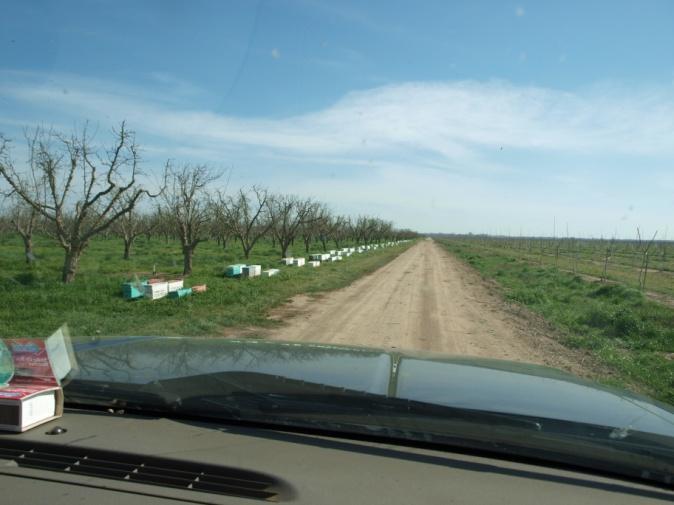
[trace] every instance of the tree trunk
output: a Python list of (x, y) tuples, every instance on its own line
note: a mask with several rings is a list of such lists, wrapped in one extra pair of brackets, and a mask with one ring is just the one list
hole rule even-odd
[(32, 236), (30, 235), (21, 235), (24, 243), (24, 248), (26, 263), (31, 263), (34, 257), (33, 253), (33, 249)]
[(284, 241), (279, 244), (281, 247), (281, 256), (282, 258), (286, 258), (287, 256), (287, 252), (290, 244)]
[(84, 248), (78, 247), (80, 248), (71, 247), (71, 250), (66, 251), (62, 273), (62, 283), (69, 283), (73, 281), (77, 272), (81, 255)]
[(190, 245), (183, 246), (184, 267), (183, 272), (183, 276), (187, 276), (192, 274), (192, 267), (193, 261), (194, 247)]
[(124, 252), (123, 259), (125, 260), (129, 260), (130, 258), (130, 251), (133, 243), (133, 239), (128, 238), (124, 238)]

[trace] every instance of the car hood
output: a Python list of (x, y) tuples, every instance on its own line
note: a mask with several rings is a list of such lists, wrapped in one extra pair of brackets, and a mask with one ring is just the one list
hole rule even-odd
[(114, 337), (116, 338), (75, 339), (73, 343), (78, 367), (76, 380), (103, 382), (114, 384), (151, 384), (158, 381), (225, 372), (252, 372), (379, 395), (451, 407), (562, 420), (616, 428), (618, 435), (633, 430), (674, 437), (674, 408), (639, 395), (599, 385), (549, 367), (498, 360), (451, 356), (433, 353), (399, 352), (370, 348), (250, 339), (179, 337)]

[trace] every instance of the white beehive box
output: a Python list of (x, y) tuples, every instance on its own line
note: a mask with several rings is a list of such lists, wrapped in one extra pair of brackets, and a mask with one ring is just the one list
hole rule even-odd
[(321, 254), (321, 261), (326, 261), (330, 259), (331, 255), (328, 253), (323, 253), (325, 254)]
[(294, 258), (293, 263), (292, 263), (294, 266), (301, 267), (305, 265), (305, 258)]
[(292, 257), (281, 258), (281, 263), (287, 266), (293, 265), (294, 263), (294, 258)]
[(144, 293), (145, 297), (154, 300), (162, 298), (168, 295), (168, 282), (156, 282), (154, 283), (149, 283), (144, 285)]
[(348, 252), (353, 253), (354, 253), (356, 249), (352, 247), (351, 249), (350, 247)]
[(253, 277), (260, 276), (262, 271), (261, 265), (248, 265), (242, 268), (242, 276), (247, 277)]
[(346, 257), (348, 257), (352, 256), (353, 253), (351, 252), (347, 252), (343, 255)]
[(333, 261), (342, 261), (343, 259), (344, 258), (340, 255), (333, 257)]
[(177, 279), (173, 280), (170, 280), (167, 282), (168, 286), (168, 292), (171, 292), (176, 291), (183, 288), (184, 281), (181, 279)]
[(270, 277), (278, 274), (281, 271), (278, 269), (270, 269), (262, 271), (262, 277)]
[(330, 250), (329, 252), (330, 256), (332, 256), (336, 255), (337, 251), (335, 250)]
[(307, 264), (312, 267), (319, 267), (321, 263), (320, 261), (309, 261)]

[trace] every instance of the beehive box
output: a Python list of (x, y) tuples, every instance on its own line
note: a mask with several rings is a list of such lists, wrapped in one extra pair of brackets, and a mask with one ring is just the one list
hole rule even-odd
[(323, 253), (325, 254), (321, 254), (321, 261), (327, 261), (332, 256), (328, 253)]
[(195, 285), (191, 288), (193, 293), (199, 293), (206, 292), (207, 290), (207, 286), (206, 284), (202, 284), (200, 285)]
[(305, 259), (303, 258), (294, 258), (293, 263), (294, 266), (301, 267), (305, 265)]
[(242, 268), (241, 275), (244, 277), (253, 277), (260, 276), (262, 271), (261, 265), (247, 265)]
[(173, 292), (183, 288), (184, 287), (184, 283), (183, 279), (176, 279), (172, 280), (168, 280), (168, 290), (169, 292)]
[(154, 300), (162, 298), (168, 295), (168, 282), (159, 281), (159, 282), (148, 283), (144, 285), (144, 293), (145, 297)]
[(225, 274), (226, 277), (236, 277), (241, 275), (242, 273), (242, 269), (247, 265), (243, 264), (234, 264), (226, 267)]
[(319, 267), (321, 263), (320, 261), (309, 261), (307, 264), (312, 267)]
[(330, 256), (332, 256), (336, 255), (337, 251), (335, 250), (330, 250), (329, 252)]
[(322, 257), (322, 254), (311, 254), (309, 257), (310, 261), (320, 261)]
[(280, 271), (279, 269), (275, 269), (271, 268), (273, 269), (269, 269), (262, 271), (262, 276), (265, 277), (270, 277), (276, 275), (280, 273)]
[(169, 298), (174, 299), (183, 298), (192, 294), (192, 288), (180, 288), (174, 291), (169, 291), (168, 296)]
[(285, 257), (287, 258), (283, 258), (280, 260), (281, 264), (283, 264), (287, 266), (293, 265), (294, 263), (294, 258), (292, 257)]
[(139, 282), (127, 282), (122, 284), (122, 290), (123, 298), (129, 300), (141, 298), (144, 296), (144, 285)]

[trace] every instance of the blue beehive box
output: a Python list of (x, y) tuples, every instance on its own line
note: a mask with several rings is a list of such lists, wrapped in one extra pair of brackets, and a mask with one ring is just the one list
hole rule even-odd
[(242, 269), (247, 265), (243, 264), (234, 264), (226, 267), (225, 272), (225, 276), (228, 277), (234, 277), (241, 276), (242, 272)]
[(143, 283), (137, 282), (127, 282), (122, 284), (122, 288), (123, 298), (130, 300), (141, 298), (144, 296), (144, 292)]
[(180, 289), (173, 291), (172, 291), (168, 293), (168, 297), (172, 299), (182, 298), (188, 296), (192, 294), (192, 289), (190, 288), (180, 288)]

